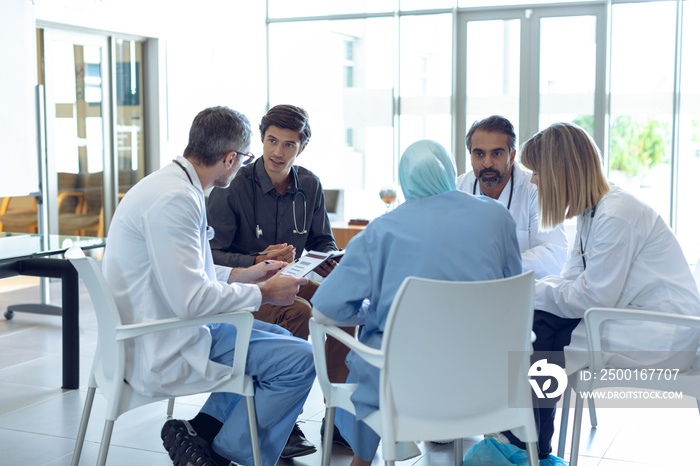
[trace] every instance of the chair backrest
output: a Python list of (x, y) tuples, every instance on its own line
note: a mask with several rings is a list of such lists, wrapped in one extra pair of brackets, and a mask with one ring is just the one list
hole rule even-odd
[(74, 245), (66, 251), (65, 256), (77, 270), (87, 289), (93, 304), (97, 320), (98, 330), (98, 346), (95, 360), (100, 361), (104, 374), (108, 379), (112, 379), (119, 365), (122, 372), (125, 357), (123, 345), (117, 344), (116, 337), (116, 328), (122, 324), (116, 303), (112, 295), (108, 285), (103, 276), (99, 264), (92, 258), (86, 256), (80, 247)]
[[(433, 420), (435, 439), (447, 438), (459, 431), (464, 436), (506, 429), (507, 418), (523, 416), (523, 410), (509, 409), (509, 385), (515, 392), (519, 403), (531, 407), (531, 389), (527, 379), (534, 308), (534, 272), (504, 279), (472, 282), (441, 281), (411, 277), (406, 278), (396, 296), (388, 316), (382, 344), (386, 357), (386, 366), (381, 378), (380, 407), (392, 406), (393, 419), (382, 416), (382, 423), (393, 422), (398, 441), (412, 435), (410, 431)], [(516, 359), (519, 367), (513, 373), (512, 363)], [(513, 426), (524, 425), (513, 420)], [(475, 421), (471, 427), (468, 421)]]

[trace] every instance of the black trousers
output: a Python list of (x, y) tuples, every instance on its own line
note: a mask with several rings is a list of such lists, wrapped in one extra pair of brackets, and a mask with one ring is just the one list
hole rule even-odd
[[(534, 353), (531, 359), (531, 364), (542, 358), (545, 353), (548, 362), (556, 364), (563, 368), (565, 364), (563, 348), (570, 343), (572, 332), (582, 319), (567, 319), (559, 317), (544, 311), (535, 310), (533, 325), (533, 330), (536, 335), (536, 340), (533, 344)], [(554, 433), (554, 422), (556, 411), (555, 405), (559, 398), (546, 400), (546, 406), (542, 406), (541, 400), (533, 395), (533, 401), (535, 424), (538, 430), (538, 453), (540, 460), (548, 457), (552, 451), (551, 441)], [(503, 433), (511, 443), (525, 450), (525, 444), (509, 431)]]

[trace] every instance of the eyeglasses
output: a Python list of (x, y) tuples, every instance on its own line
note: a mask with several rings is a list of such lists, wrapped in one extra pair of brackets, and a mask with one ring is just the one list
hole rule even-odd
[(241, 166), (246, 166), (250, 164), (254, 159), (255, 158), (254, 154), (250, 153), (246, 153), (237, 151), (232, 151), (234, 152), (238, 155), (241, 160)]

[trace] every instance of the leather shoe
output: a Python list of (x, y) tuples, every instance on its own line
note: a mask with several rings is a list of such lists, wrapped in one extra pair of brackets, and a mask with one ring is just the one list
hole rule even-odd
[(281, 458), (290, 458), (308, 455), (316, 452), (316, 448), (312, 443), (307, 440), (296, 422), (288, 439), (288, 440), (281, 454)]
[[(347, 441), (341, 434), (336, 426), (334, 424), (333, 429), (333, 443), (337, 444), (347, 449), (352, 451), (352, 447), (350, 445)], [(325, 418), (323, 418), (321, 426), (321, 440), (323, 441), (324, 434), (325, 430)]]

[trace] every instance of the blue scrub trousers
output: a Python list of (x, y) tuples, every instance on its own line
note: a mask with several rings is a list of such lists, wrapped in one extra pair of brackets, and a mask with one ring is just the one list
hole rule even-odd
[[(295, 337), (281, 327), (256, 320), (251, 335), (245, 372), (253, 377), (255, 388), (255, 402), (262, 463), (265, 466), (274, 466), (277, 462), (311, 388), (315, 378), (312, 349), (310, 343)], [(212, 443), (212, 448), (220, 455), (242, 465), (252, 465), (252, 455), (245, 400), (240, 395), (228, 393), (212, 393), (200, 411), (220, 421), (223, 425)], [(237, 329), (231, 324), (208, 325), (212, 338), (210, 360), (232, 366)]]
[[(336, 409), (334, 424), (339, 430), (343, 438), (349, 443), (353, 450), (353, 454), (363, 461), (372, 461), (376, 453), (380, 440), (379, 435), (366, 424), (353, 415), (342, 409)], [(347, 383), (356, 383), (356, 379), (351, 371), (347, 379)]]

